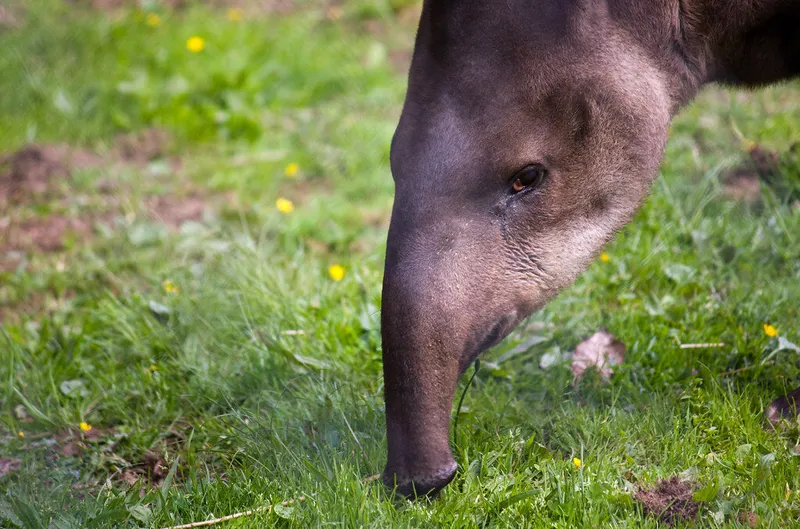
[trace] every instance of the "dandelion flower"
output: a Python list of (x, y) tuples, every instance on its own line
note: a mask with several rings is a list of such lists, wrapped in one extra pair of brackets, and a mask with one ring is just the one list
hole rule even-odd
[(85, 432), (92, 430), (92, 425), (89, 424), (85, 422), (81, 422), (79, 425), (80, 429)]
[(328, 270), (329, 276), (335, 281), (341, 281), (345, 274), (345, 268), (339, 264), (335, 264), (330, 266)]
[(610, 257), (609, 256), (606, 252), (602, 252), (600, 255), (600, 259), (601, 261), (606, 263), (610, 261)]
[(233, 7), (228, 10), (226, 14), (226, 18), (230, 21), (235, 22), (241, 20), (243, 12), (241, 8)]
[(187, 49), (194, 53), (202, 52), (205, 47), (205, 40), (198, 36), (193, 36), (187, 40), (186, 45)]
[(24, 433), (25, 432), (19, 431), (18, 430), (17, 434), (19, 438), (23, 438), (23, 440), (25, 436)]
[(277, 209), (282, 213), (287, 214), (291, 213), (294, 209), (294, 205), (292, 201), (282, 197), (277, 199), (276, 204)]
[(297, 163), (293, 162), (287, 165), (285, 169), (285, 175), (288, 177), (292, 177), (292, 178), (297, 176), (299, 170), (299, 166)]
[(146, 24), (151, 27), (156, 27), (160, 25), (161, 23), (161, 17), (157, 14), (153, 13), (149, 13), (146, 18)]
[(575, 457), (572, 461), (573, 465), (578, 469), (581, 469), (583, 465), (581, 460), (579, 458)]
[(763, 327), (764, 331), (765, 334), (770, 337), (776, 337), (779, 333), (777, 329), (772, 325), (768, 323), (765, 323)]
[(162, 282), (162, 287), (165, 292), (169, 294), (178, 294), (180, 290), (179, 287), (175, 285), (172, 281), (167, 279)]

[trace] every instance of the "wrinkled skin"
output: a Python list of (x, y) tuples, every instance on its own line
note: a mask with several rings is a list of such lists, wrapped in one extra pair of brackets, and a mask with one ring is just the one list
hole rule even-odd
[[(672, 116), (707, 82), (717, 80), (759, 85), (800, 73), (800, 1), (708, 0), (704, 3), (673, 0), (505, 0), (501, 2), (466, 0), (428, 0), (423, 9), (409, 78), (408, 95), (392, 145), (391, 162), (396, 192), (387, 246), (382, 316), (388, 458), (383, 481), (406, 496), (441, 490), (453, 477), (457, 469), (449, 445), (450, 412), (458, 377), (481, 352), (501, 341), (520, 321), (541, 307), (580, 274), (607, 241), (631, 219), (657, 175)], [(512, 187), (516, 174), (534, 163), (546, 170), (542, 179), (518, 192)]]

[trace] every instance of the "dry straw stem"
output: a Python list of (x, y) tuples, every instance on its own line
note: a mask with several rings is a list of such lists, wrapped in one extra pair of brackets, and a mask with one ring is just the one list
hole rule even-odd
[(205, 527), (218, 524), (227, 521), (246, 516), (250, 516), (257, 513), (264, 512), (268, 512), (272, 509), (272, 505), (264, 506), (254, 509), (225, 516), (218, 518), (197, 522), (167, 527), (162, 529), (189, 529), (199, 527)]
[(706, 348), (717, 348), (724, 347), (726, 343), (694, 343), (690, 344), (681, 344), (679, 349), (685, 349)]
[[(221, 517), (208, 520), (166, 527), (161, 529), (190, 529), (200, 527), (206, 527), (239, 518), (263, 512), (268, 512), (272, 510), (273, 505), (269, 505)], [(381, 474), (376, 474), (371, 476), (366, 477), (361, 480), (362, 484), (370, 483), (379, 479)], [(305, 498), (301, 496), (297, 501), (303, 501)]]

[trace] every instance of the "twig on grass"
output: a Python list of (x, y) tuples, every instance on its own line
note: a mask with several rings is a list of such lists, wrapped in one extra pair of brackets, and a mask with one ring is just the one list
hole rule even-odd
[[(162, 529), (189, 529), (214, 525), (242, 517), (249, 516), (259, 513), (265, 512), (269, 512), (273, 509), (274, 505), (268, 505), (253, 509), (213, 519), (166, 527)], [(301, 496), (294, 500), (290, 500), (283, 502), (284, 506), (295, 504), (295, 501), (301, 502), (305, 501), (305, 496)]]
[(249, 510), (213, 519), (202, 521), (167, 527), (162, 529), (189, 529), (214, 525), (227, 521), (246, 516), (250, 516), (260, 512), (269, 512), (274, 506), (270, 505), (268, 506), (264, 506)]
[(723, 343), (692, 343), (690, 344), (680, 344), (680, 349), (685, 349), (706, 348), (718, 348), (723, 347), (727, 344)]
[(774, 364), (774, 360), (770, 360), (763, 364), (756, 364), (736, 369), (723, 372), (718, 376), (723, 377), (741, 373), (757, 367), (761, 367)]

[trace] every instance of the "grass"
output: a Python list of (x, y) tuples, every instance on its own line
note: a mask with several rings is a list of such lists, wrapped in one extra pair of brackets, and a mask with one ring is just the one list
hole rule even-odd
[[(387, 151), (404, 93), (404, 72), (391, 59), (409, 51), (414, 33), (413, 8), (390, 2), (348, 2), (334, 16), (314, 2), (286, 14), (227, 20), (225, 10), (196, 6), (174, 12), (157, 5), (106, 13), (56, 0), (11, 3), (23, 25), (0, 31), (0, 151), (12, 151), (28, 142), (63, 142), (109, 154), (118, 134), (158, 126), (173, 137), (166, 154), (181, 157), (181, 170), (174, 171), (160, 159), (121, 170), (89, 168), (58, 184), (63, 194), (0, 212), (18, 218), (84, 214), (88, 207), (114, 215), (90, 237), (73, 237), (59, 253), (29, 252), (17, 267), (0, 272), (0, 400), (2, 457), (20, 459), (20, 469), (0, 477), (0, 525), (14, 527), (161, 527), (272, 506), (224, 526), (467, 527), (658, 527), (632, 499), (636, 488), (678, 474), (696, 482), (702, 509), (694, 527), (743, 527), (739, 513), (756, 512), (762, 527), (790, 527), (800, 514), (797, 430), (774, 433), (762, 427), (761, 412), (772, 399), (798, 385), (799, 357), (763, 332), (768, 321), (789, 341), (800, 342), (800, 209), (792, 206), (800, 164), (786, 153), (781, 177), (754, 206), (728, 200), (720, 176), (743, 160), (746, 141), (784, 154), (800, 134), (800, 85), (789, 84), (754, 93), (709, 89), (675, 121), (661, 176), (639, 218), (607, 248), (608, 262), (599, 261), (572, 287), (485, 357), (497, 366), (479, 371), (458, 414), (457, 477), (438, 499), (412, 503), (392, 498), (378, 482), (362, 480), (381, 471), (385, 456), (379, 319), (383, 245), (393, 190)], [(567, 361), (541, 369), (541, 355), (566, 352), (603, 326), (628, 345), (626, 360), (606, 386), (590, 379), (574, 388)], [(146, 197), (197, 193), (216, 206), (212, 214), (171, 231), (141, 212)], [(125, 200), (110, 209), (97, 184), (111, 179)], [(679, 343), (724, 342), (723, 348), (680, 350)], [(274, 205), (279, 196), (294, 200), (294, 212), (282, 215)], [(204, 38), (205, 50), (194, 54), (185, 48), (191, 35)], [(64, 445), (82, 440), (86, 447), (73, 456), (64, 455)], [(347, 271), (340, 282), (327, 274), (334, 263)], [(147, 13), (158, 13), (160, 25), (148, 26)], [(289, 163), (299, 164), (296, 177), (284, 174)], [(133, 487), (122, 479), (138, 469)]]

